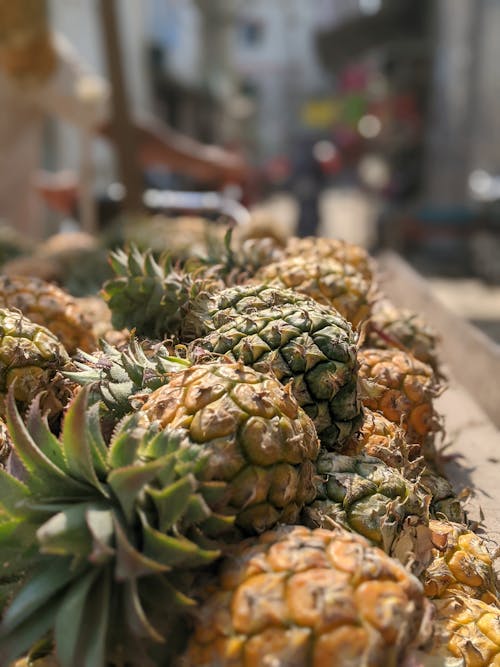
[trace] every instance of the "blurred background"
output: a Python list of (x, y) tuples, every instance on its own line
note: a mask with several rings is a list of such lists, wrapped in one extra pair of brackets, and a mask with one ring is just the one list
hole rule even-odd
[[(126, 213), (145, 205), (154, 210), (155, 191), (217, 191), (248, 206), (259, 224), (281, 234), (336, 236), (365, 246), (374, 253), (394, 249), (423, 273), (443, 301), (500, 341), (500, 83), (498, 74), (500, 11), (498, 0), (184, 0), (36, 0), (50, 33), (64, 36), (89, 75), (78, 99), (86, 105), (109, 85), (112, 110), (107, 130), (98, 130), (54, 104), (45, 104), (36, 189), (41, 208), (35, 234), (42, 240), (60, 231), (103, 231)], [(154, 135), (166, 149), (140, 153), (142, 135), (132, 132), (135, 117), (154, 118)], [(0, 154), (6, 147), (8, 132), (0, 81)], [(0, 180), (12, 176), (11, 162), (0, 159)], [(4, 227), (16, 227), (0, 207)], [(9, 43), (8, 29), (4, 27), (0, 42)], [(24, 25), (18, 16), (11, 30)], [(197, 155), (206, 162), (195, 165)]]

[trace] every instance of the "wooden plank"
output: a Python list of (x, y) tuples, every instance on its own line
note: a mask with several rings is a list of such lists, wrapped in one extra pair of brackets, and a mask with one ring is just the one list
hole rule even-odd
[(473, 398), (452, 376), (449, 386), (436, 401), (436, 409), (444, 417), (445, 431), (444, 443), (450, 443), (445, 453), (454, 457), (445, 466), (446, 473), (458, 494), (468, 488), (473, 494), (466, 500), (465, 507), (469, 519), (481, 522), (485, 533), (500, 546), (500, 504), (499, 500), (500, 458), (500, 432)]
[(382, 275), (382, 289), (397, 305), (407, 307), (422, 314), (441, 336), (440, 352), (445, 364), (449, 366), (453, 375), (481, 407), (495, 425), (500, 428), (500, 347), (474, 326), (450, 311), (436, 298), (426, 280), (412, 268), (399, 256), (390, 251), (379, 255), (378, 260)]
[(141, 175), (138, 160), (137, 139), (132, 118), (123, 67), (123, 62), (117, 13), (115, 0), (100, 0), (99, 4), (103, 43), (106, 56), (112, 91), (112, 127), (111, 134), (113, 138), (117, 155), (119, 176), (121, 181), (125, 188), (124, 209), (132, 214), (142, 210), (142, 198)]

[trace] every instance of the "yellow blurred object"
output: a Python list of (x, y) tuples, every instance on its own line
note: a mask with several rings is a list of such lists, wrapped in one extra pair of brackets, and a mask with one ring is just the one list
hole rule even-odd
[(56, 64), (56, 56), (47, 20), (46, 2), (42, 0), (0, 0), (0, 66), (9, 76), (18, 80), (34, 82), (43, 81), (53, 72)]

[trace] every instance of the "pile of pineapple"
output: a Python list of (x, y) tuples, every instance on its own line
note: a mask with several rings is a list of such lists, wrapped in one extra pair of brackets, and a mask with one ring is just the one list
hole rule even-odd
[(381, 293), (373, 260), (360, 248), (333, 239), (291, 239), (283, 246), (270, 239), (247, 240), (235, 248), (228, 233), (226, 242), (204, 259), (186, 257), (182, 263), (130, 246), (109, 255), (113, 276), (104, 283), (101, 296), (82, 300), (39, 278), (1, 275), (0, 281), (0, 664), (69, 667), (189, 667), (384, 667), (431, 665), (475, 667), (500, 665), (500, 605), (490, 542), (475, 533), (443, 471), (437, 441), (443, 426), (433, 404), (443, 387), (434, 331), (416, 314), (398, 309)]

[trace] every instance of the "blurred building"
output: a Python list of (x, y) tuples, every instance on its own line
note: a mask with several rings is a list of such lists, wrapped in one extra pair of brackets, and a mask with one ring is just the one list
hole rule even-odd
[[(498, 63), (500, 59), (500, 43), (497, 36), (500, 26), (500, 4), (495, 0), (463, 0), (458, 3), (453, 0), (439, 0), (435, 4), (435, 60), (432, 85), (432, 102), (429, 126), (426, 171), (426, 197), (438, 204), (464, 204), (471, 194), (469, 184), (471, 175), (478, 172), (495, 176), (500, 175), (500, 151), (496, 137), (500, 136), (500, 115), (498, 111), (500, 96), (500, 79), (498, 75)], [(486, 185), (487, 175), (485, 179), (475, 179), (478, 186)]]
[(318, 25), (329, 23), (334, 19), (334, 3), (323, 0), (281, 0), (271, 3), (264, 0), (256, 0), (252, 3), (240, 2), (234, 24), (232, 44), (232, 62), (240, 81), (240, 91), (250, 98), (255, 107), (253, 141), (257, 154), (263, 158), (276, 154), (287, 152), (287, 148), (296, 140), (303, 127), (301, 112), (306, 103), (315, 99), (322, 99), (331, 89), (331, 78), (319, 62), (316, 55), (314, 39)]

